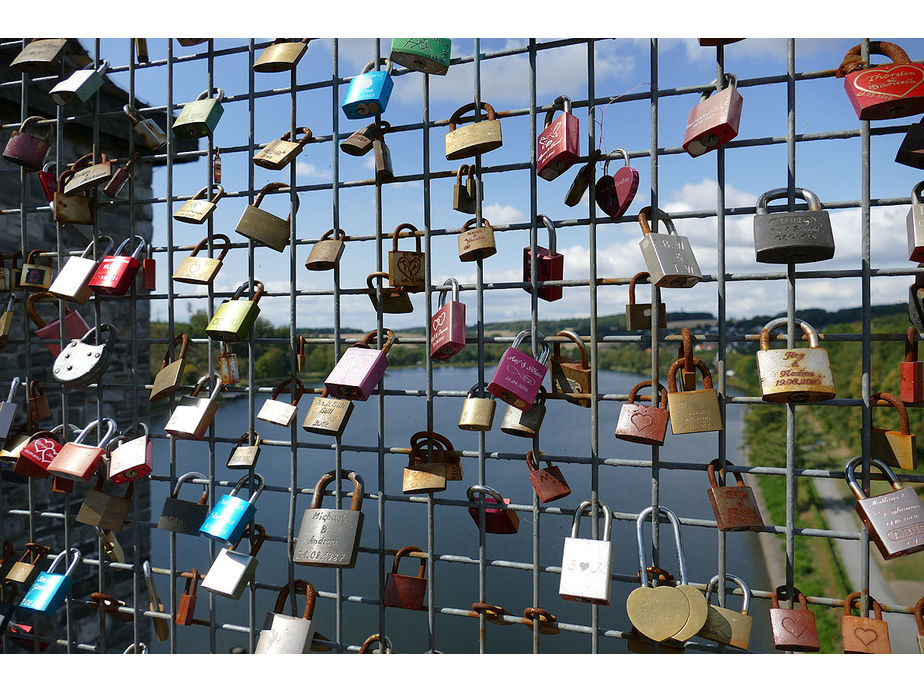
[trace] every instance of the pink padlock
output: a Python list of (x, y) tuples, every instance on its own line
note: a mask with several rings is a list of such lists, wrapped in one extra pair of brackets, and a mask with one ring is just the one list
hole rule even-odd
[(58, 191), (58, 183), (57, 168), (55, 162), (50, 162), (45, 164), (41, 171), (36, 172), (43, 189), (44, 194), (48, 202), (53, 204), (54, 196)]
[[(537, 173), (539, 177), (551, 181), (569, 169), (580, 158), (579, 133), (579, 121), (571, 112), (571, 100), (563, 95), (556, 98), (552, 105), (554, 109), (546, 114), (543, 132), (538, 136), (537, 149)], [(553, 118), (559, 107), (563, 112), (557, 117)]]
[(542, 343), (542, 350), (538, 359), (519, 350), (518, 346), (533, 333), (529, 330), (525, 330), (516, 335), (511, 346), (505, 351), (487, 388), (490, 393), (514, 407), (524, 411), (530, 408), (534, 403), (547, 371), (546, 363), (549, 357), (550, 350), (543, 334), (537, 332), (537, 341)]
[(43, 119), (38, 116), (30, 116), (23, 121), (19, 128), (12, 133), (2, 154), (3, 158), (28, 170), (37, 171), (42, 168), (44, 158), (50, 146), (54, 131), (51, 124), (47, 124), (47, 131), (44, 137), (38, 137), (25, 132), (28, 125), (37, 125)]
[[(460, 300), (460, 290), (458, 281), (453, 278), (448, 278), (439, 290), (440, 301), (438, 309), (431, 320), (430, 349), (431, 358), (442, 361), (447, 360), (464, 348), (466, 343), (465, 306)], [(453, 299), (444, 303), (444, 299), (451, 289)]]
[(369, 332), (355, 345), (346, 350), (325, 381), (329, 396), (340, 399), (366, 401), (386, 370), (388, 364), (386, 355), (394, 340), (393, 330), (384, 329), (387, 338), (381, 350), (369, 348), (369, 342), (376, 337), (376, 331)]
[[(55, 296), (47, 292), (37, 292), (30, 295), (26, 300), (27, 313), (35, 326), (35, 335), (40, 339), (44, 340), (49, 339), (58, 340), (60, 333), (60, 320), (56, 318), (50, 322), (46, 322), (36, 311), (35, 302), (53, 302), (56, 306), (60, 303)], [(65, 311), (65, 340), (81, 339), (89, 330), (89, 326), (80, 314), (74, 310)], [(51, 354), (56, 357), (61, 353), (61, 347), (58, 343), (46, 342), (44, 344)]]

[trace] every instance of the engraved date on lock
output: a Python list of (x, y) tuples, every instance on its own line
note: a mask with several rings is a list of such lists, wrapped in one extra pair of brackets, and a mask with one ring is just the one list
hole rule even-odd
[[(349, 556), (344, 553), (337, 553), (326, 551), (314, 550), (307, 553), (307, 560), (329, 563), (339, 563), (348, 562)], [(304, 558), (300, 558), (300, 560), (305, 560)]]

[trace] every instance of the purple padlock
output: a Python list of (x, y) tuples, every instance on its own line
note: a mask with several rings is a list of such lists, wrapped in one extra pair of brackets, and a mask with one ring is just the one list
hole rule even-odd
[(330, 397), (341, 399), (366, 401), (386, 370), (388, 364), (386, 355), (394, 340), (393, 330), (384, 329), (387, 338), (381, 350), (369, 348), (369, 342), (377, 336), (376, 331), (369, 332), (355, 345), (347, 349), (324, 382)]
[(54, 131), (51, 124), (46, 125), (48, 129), (43, 139), (25, 132), (27, 126), (38, 123), (43, 119), (38, 116), (30, 116), (23, 121), (19, 128), (13, 132), (8, 141), (2, 155), (6, 160), (30, 170), (37, 171), (42, 169), (44, 158), (50, 146)]
[[(465, 306), (460, 300), (460, 290), (458, 281), (453, 278), (448, 278), (439, 290), (440, 299), (439, 308), (431, 319), (430, 348), (431, 358), (442, 361), (450, 358), (463, 349), (466, 343)], [(451, 289), (453, 299), (444, 303), (446, 296)]]
[(550, 350), (543, 334), (537, 332), (537, 341), (542, 343), (542, 350), (538, 359), (521, 351), (517, 348), (525, 338), (531, 336), (531, 330), (525, 330), (516, 335), (511, 346), (506, 349), (490, 382), (487, 387), (488, 391), (515, 408), (525, 411), (533, 405), (548, 369), (545, 364), (549, 359)]

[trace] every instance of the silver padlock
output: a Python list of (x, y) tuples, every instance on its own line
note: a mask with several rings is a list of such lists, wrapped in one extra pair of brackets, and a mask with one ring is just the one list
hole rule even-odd
[(912, 206), (907, 215), (906, 220), (908, 243), (909, 260), (916, 262), (924, 262), (924, 181), (920, 181), (914, 188), (911, 195)]
[(83, 305), (87, 303), (92, 292), (88, 285), (104, 257), (111, 255), (113, 247), (113, 240), (107, 235), (100, 235), (97, 240), (106, 240), (106, 246), (98, 255), (98, 259), (92, 259), (93, 241), (88, 245), (80, 256), (69, 258), (46, 291), (58, 298)]
[[(128, 435), (135, 427), (129, 428), (121, 435), (110, 443), (108, 479), (118, 484), (130, 482), (145, 477), (153, 471), (153, 442), (149, 436), (149, 430), (145, 422), (139, 422), (137, 426), (141, 434), (129, 439)], [(115, 444), (121, 440), (121, 444)]]
[(133, 124), (133, 130), (138, 137), (152, 150), (156, 150), (163, 146), (167, 143), (167, 135), (163, 130), (156, 122), (149, 118), (143, 119), (140, 113), (127, 104), (123, 107), (123, 111)]
[(312, 584), (302, 580), (295, 580), (294, 585), (296, 594), (301, 591), (306, 594), (305, 608), (301, 617), (294, 615), (289, 616), (283, 613), (290, 591), (288, 583), (280, 591), (273, 610), (267, 614), (254, 654), (302, 654), (310, 651), (315, 629), (313, 617), (317, 594)]
[(15, 376), (12, 380), (8, 396), (6, 400), (0, 404), (0, 439), (6, 440), (9, 436), (11, 427), (17, 411), (17, 405), (14, 400), (18, 389), (22, 381), (19, 376)]
[(321, 508), (324, 492), (328, 484), (335, 480), (335, 470), (330, 471), (320, 478), (316, 486), (310, 507), (304, 511), (292, 559), (293, 563), (300, 565), (329, 566), (343, 568), (354, 568), (363, 524), (363, 515), (361, 511), (363, 490), (362, 479), (352, 471), (344, 469), (341, 473), (342, 477), (353, 482), (353, 490), (350, 509), (327, 509)]
[(243, 553), (236, 550), (240, 540), (230, 548), (222, 548), (209, 569), (202, 581), (201, 587), (207, 590), (236, 600), (240, 598), (247, 584), (253, 577), (259, 562), (256, 557), (266, 537), (266, 532), (262, 525), (254, 524), (253, 527), (257, 534), (256, 540), (251, 539), (251, 549), (249, 553)]
[(793, 195), (808, 202), (808, 211), (784, 211), (768, 212), (767, 205), (770, 201), (788, 197), (790, 191), (786, 188), (778, 188), (763, 193), (757, 202), (753, 228), (757, 262), (782, 264), (815, 262), (831, 259), (835, 253), (835, 244), (828, 212), (822, 209), (819, 199), (812, 191), (802, 188), (794, 188)]
[(75, 71), (71, 76), (60, 82), (50, 90), (50, 95), (56, 104), (62, 105), (84, 103), (99, 90), (104, 81), (103, 75), (107, 72), (110, 66), (109, 61), (104, 59), (97, 69), (87, 69)]
[(207, 386), (213, 376), (205, 375), (198, 380), (195, 387), (190, 395), (186, 395), (182, 398), (165, 426), (165, 431), (176, 438), (200, 440), (213, 420), (218, 406), (217, 398), (221, 391), (222, 383), (216, 377), (216, 385), (208, 398), (197, 396), (203, 385)]
[(539, 430), (546, 412), (545, 399), (548, 392), (541, 385), (535, 401), (527, 410), (521, 410), (509, 404), (502, 421), (501, 430), (505, 433), (521, 437), (534, 438), (538, 435)]
[(667, 233), (663, 234), (650, 230), (648, 219), (652, 210), (649, 205), (640, 211), (638, 217), (644, 236), (639, 244), (650, 275), (650, 282), (661, 288), (688, 288), (694, 286), (703, 278), (688, 239), (678, 235), (671, 219), (661, 209), (657, 210), (658, 219), (665, 223)]
[(591, 511), (591, 501), (583, 501), (576, 510), (572, 526), (571, 536), (565, 539), (562, 561), (559, 594), (563, 599), (605, 605), (609, 605), (611, 589), (611, 578), (613, 563), (613, 546), (610, 540), (612, 513), (606, 505), (598, 504), (604, 514), (604, 525), (603, 538), (599, 540), (578, 538), (581, 518), (585, 511)]
[[(97, 328), (93, 327), (80, 340), (72, 340), (55, 359), (53, 366), (53, 377), (67, 388), (77, 388), (98, 382), (107, 368), (114, 345), (118, 338), (118, 332), (114, 324), (104, 323)], [(107, 335), (104, 341), (93, 344), (90, 340), (105, 332)]]

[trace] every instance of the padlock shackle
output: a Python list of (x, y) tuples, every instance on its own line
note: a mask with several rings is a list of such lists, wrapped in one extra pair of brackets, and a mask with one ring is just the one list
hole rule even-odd
[[(726, 479), (727, 459), (724, 463), (718, 458), (711, 461), (707, 466), (707, 473), (711, 488), (718, 488), (726, 486)], [(742, 487), (746, 487), (741, 473), (735, 470), (732, 473), (736, 481), (737, 486)]]
[[(652, 212), (651, 206), (646, 206), (639, 211), (638, 218), (639, 223), (645, 237), (651, 233), (657, 233), (657, 227), (653, 231), (649, 225), (649, 216)], [(658, 208), (656, 213), (658, 220), (662, 221), (665, 225), (668, 235), (672, 234), (677, 235), (673, 222), (666, 212)]]
[(912, 326), (908, 328), (906, 333), (904, 362), (914, 362), (918, 361), (918, 354), (917, 331), (915, 327)]
[[(298, 127), (296, 130), (296, 134), (300, 134), (304, 135), (294, 143), (300, 148), (302, 148), (308, 144), (313, 138), (313, 134), (311, 129), (307, 127)], [(288, 129), (279, 139), (283, 141), (289, 141), (290, 137), (292, 137), (292, 131)]]
[(557, 617), (546, 610), (538, 607), (528, 607), (524, 609), (523, 616), (525, 620), (532, 621), (538, 620), (543, 624), (553, 624), (557, 622)]
[[(171, 497), (176, 499), (183, 483), (192, 479), (208, 480), (206, 476), (198, 472), (187, 472), (179, 477), (176, 484), (171, 493)], [(205, 505), (209, 497), (209, 487), (207, 483), (202, 486), (204, 490), (198, 503), (200, 505)]]
[(913, 189), (911, 195), (911, 200), (912, 204), (924, 204), (924, 181), (920, 181), (922, 182), (917, 183)]
[[(526, 452), (526, 464), (531, 472), (537, 472), (540, 470), (540, 466), (535, 458), (533, 449)], [(547, 468), (551, 468), (552, 466), (550, 460), (544, 460)], [(539, 456), (544, 455), (544, 453), (541, 449), (535, 454)]]
[[(384, 327), (384, 332), (386, 337), (386, 341), (381, 350), (382, 352), (387, 354), (393, 343), (395, 338), (394, 332), (390, 329)], [(369, 348), (369, 344), (371, 340), (377, 338), (377, 331), (371, 331), (355, 344), (354, 347)]]
[(497, 507), (504, 510), (507, 506), (502, 496), (493, 488), (483, 485), (472, 485), (467, 490), (467, 496), (469, 501), (473, 503), (484, 503), (484, 500), (476, 500), (475, 496), (491, 496), (496, 502)]
[[(305, 620), (312, 620), (317, 596), (317, 592), (312, 584), (303, 579), (298, 579), (294, 581), (294, 594), (302, 593), (306, 594), (306, 602), (302, 617)], [(287, 582), (279, 591), (273, 610), (274, 614), (283, 614), (290, 592), (290, 586)], [(293, 611), (293, 617), (296, 613)]]
[(290, 392), (292, 396), (291, 401), (291, 406), (297, 406), (304, 392), (304, 386), (301, 380), (295, 376), (290, 376), (279, 383), (272, 391), (270, 399), (275, 401), (278, 396), (284, 392)]
[(456, 175), (456, 184), (462, 186), (462, 175), (467, 175), (465, 176), (471, 175), (471, 167), (467, 164), (461, 164), (457, 170)]
[(548, 248), (550, 255), (555, 255), (556, 253), (557, 240), (555, 227), (552, 221), (547, 215), (539, 214), (536, 218), (536, 222), (541, 222), (547, 230), (549, 235), (549, 241)]
[(208, 385), (215, 374), (207, 374), (200, 377), (197, 381), (190, 394), (190, 396), (195, 397), (198, 395), (204, 385)]
[(393, 245), (393, 251), (398, 253), (398, 240), (401, 235), (400, 231), (407, 229), (412, 233), (403, 234), (406, 237), (414, 237), (416, 242), (414, 253), (422, 253), (421, 244), (421, 235), (418, 229), (413, 225), (409, 223), (403, 223), (398, 225), (392, 233)]
[[(530, 347), (530, 353), (539, 363), (544, 365), (548, 360), (550, 352), (549, 345), (545, 341), (545, 336), (541, 333), (537, 331), (537, 342), (542, 343), (542, 348), (538, 359)], [(520, 345), (526, 337), (531, 337), (533, 331), (529, 330), (523, 330), (516, 335), (512, 341), (511, 348), (518, 349)]]
[(495, 398), (494, 394), (486, 390), (486, 384), (482, 381), (472, 386), (468, 392), (467, 399), (471, 398), (475, 395), (477, 390), (481, 390), (483, 395), (482, 397), (478, 397), (478, 399), (489, 399), (494, 400)]
[(123, 430), (119, 437), (124, 440), (128, 434), (136, 430), (140, 430), (142, 432), (135, 439), (149, 436), (149, 429), (146, 423), (142, 421), (138, 421), (138, 422), (124, 429)]
[(442, 308), (446, 300), (451, 290), (452, 297), (452, 301), (456, 302), (460, 302), (460, 289), (459, 282), (454, 278), (450, 277), (444, 281), (440, 288), (436, 289), (439, 297), (438, 308)]
[(105, 448), (111, 438), (117, 429), (117, 424), (113, 419), (106, 417), (107, 418), (93, 420), (82, 429), (73, 443), (88, 445), (82, 442), (85, 436), (99, 427), (101, 421), (105, 423), (107, 427), (106, 431), (96, 447)]
[[(869, 41), (868, 55), (883, 55), (892, 59), (892, 64), (908, 64), (912, 62), (905, 51), (898, 45), (890, 42), (880, 41)], [(861, 52), (862, 44), (857, 44), (847, 51), (841, 64), (836, 71), (836, 77), (841, 78), (854, 71), (864, 69), (869, 63), (861, 58)]]
[(318, 239), (318, 242), (323, 241), (333, 236), (332, 240), (345, 241), (347, 237), (344, 231), (338, 227), (327, 231)]
[(25, 545), (24, 553), (18, 562), (28, 563), (36, 566), (41, 559), (50, 553), (50, 546), (28, 541)]
[[(351, 511), (360, 511), (362, 506), (363, 490), (364, 486), (361, 476), (350, 470), (344, 468), (341, 472), (341, 480), (346, 479), (353, 482), (353, 489), (350, 508)], [(325, 491), (328, 485), (336, 479), (336, 470), (331, 470), (323, 475), (316, 484), (309, 509), (317, 509), (321, 507)]]
[[(781, 585), (771, 592), (771, 609), (779, 609), (779, 604), (781, 599), (784, 601), (792, 601), (797, 599), (802, 610), (808, 611), (808, 605), (807, 600), (804, 594), (793, 585), (790, 589), (785, 585)], [(795, 601), (792, 606), (795, 607)]]
[[(257, 289), (251, 299), (243, 299), (257, 304), (262, 296), (264, 291), (264, 286), (262, 282), (258, 280), (254, 280), (254, 287)], [(238, 300), (242, 298), (243, 293), (249, 286), (249, 282), (243, 282), (236, 290), (232, 296), (232, 300)]]
[[(844, 599), (844, 616), (850, 616), (855, 601), (858, 602), (857, 608), (860, 613), (868, 613), (868, 611), (864, 612), (862, 608), (862, 595), (860, 591), (849, 593)], [(871, 595), (867, 594), (875, 615), (875, 621), (883, 621), (881, 606), (878, 601), (874, 599)], [(866, 615), (862, 617), (868, 618)]]
[(384, 654), (390, 654), (392, 650), (392, 644), (389, 638), (378, 633), (376, 633), (366, 638), (361, 645), (358, 654), (370, 654), (369, 649), (373, 643), (380, 642), (384, 647)]
[(182, 596), (193, 597), (194, 599), (197, 593), (198, 585), (201, 578), (201, 575), (197, 569), (195, 567), (189, 571), (189, 576), (187, 577)]
[[(652, 382), (649, 378), (649, 380), (640, 381), (631, 389), (628, 397), (627, 404), (635, 404), (635, 399), (639, 390), (648, 387), (652, 387)], [(657, 386), (660, 397), (658, 408), (667, 411), (668, 406), (667, 389), (658, 381)], [(653, 402), (653, 397), (649, 399)]]
[[(776, 188), (763, 193), (757, 201), (756, 212), (759, 215), (768, 214), (767, 204), (771, 201), (789, 197), (789, 188)], [(813, 212), (817, 212), (822, 210), (821, 202), (815, 193), (805, 188), (794, 188), (793, 193), (796, 198), (800, 198), (808, 204), (809, 211)]]
[(373, 70), (377, 71), (378, 63), (384, 63), (386, 74), (390, 74), (392, 66), (391, 58), (379, 58), (376, 60), (372, 60), (363, 67), (360, 74), (365, 74), (365, 73)]
[[(672, 526), (675, 542), (676, 555), (679, 569), (681, 584), (687, 585), (685, 555), (683, 550), (680, 529), (680, 521), (676, 514), (664, 505), (659, 508), (659, 524), (662, 516), (667, 518)], [(653, 514), (653, 507), (649, 506), (640, 512), (636, 522), (638, 553), (640, 569), (641, 583), (643, 587), (648, 587), (646, 559), (643, 544), (642, 530), (645, 519)]]
[(112, 238), (109, 236), (104, 234), (94, 238), (86, 247), (79, 257), (83, 258), (87, 258), (88, 253), (92, 251), (97, 241), (106, 240), (106, 247), (100, 252), (104, 257), (111, 254), (114, 243)]
[(629, 305), (631, 306), (636, 305), (635, 287), (638, 281), (642, 280), (646, 280), (646, 283), (650, 284), (650, 273), (646, 271), (638, 273), (631, 278), (628, 289), (629, 295)]
[[(422, 552), (422, 549), (416, 546), (411, 545), (407, 545), (397, 551), (394, 557), (392, 572), (393, 574), (397, 574), (400, 560), (403, 557), (413, 552)], [(425, 578), (426, 570), (426, 558), (422, 557), (419, 558), (420, 564), (417, 578), (421, 579)]]
[[(581, 368), (585, 369), (589, 368), (586, 349), (580, 336), (573, 331), (569, 330), (561, 330), (555, 335), (565, 337), (577, 345), (580, 353), (580, 360)], [(553, 360), (561, 360), (561, 342), (555, 342), (553, 346)]]
[(681, 344), (679, 349), (678, 358), (682, 358), (684, 361), (683, 369), (685, 373), (693, 372), (694, 367), (693, 336), (691, 330), (687, 327), (683, 327), (681, 331)]
[(41, 387), (40, 382), (37, 378), (30, 378), (28, 385), (28, 394), (29, 398), (33, 398), (40, 397), (44, 395), (44, 393)]
[[(224, 188), (220, 185), (215, 185), (216, 191), (215, 195), (208, 201), (213, 204), (216, 204), (224, 195)], [(194, 200), (207, 199), (207, 195), (209, 190), (208, 186), (202, 188), (193, 195), (189, 200)]]
[(99, 163), (106, 163), (110, 161), (108, 155), (104, 152), (100, 152), (100, 161), (96, 163), (94, 153), (92, 151), (80, 157), (68, 168), (75, 173), (84, 168), (88, 168)]
[(136, 643), (131, 643), (121, 654), (149, 654), (148, 645), (140, 640), (137, 644), (138, 653), (136, 650)]
[[(476, 218), (470, 218), (461, 228), (461, 232), (464, 232), (475, 226), (477, 222)], [(486, 227), (487, 228), (491, 228), (490, 222), (484, 217), (482, 217), (482, 223), (478, 228)]]
[(179, 333), (174, 339), (165, 351), (161, 366), (161, 371), (169, 365), (168, 359), (173, 347), (180, 343), (180, 349), (177, 360), (181, 360), (185, 358), (188, 350), (189, 342), (189, 336), (185, 333)]
[[(858, 501), (868, 498), (863, 492), (856, 479), (855, 472), (856, 467), (863, 463), (863, 459), (860, 455), (853, 458), (846, 464), (844, 472), (851, 490)], [(893, 490), (898, 491), (904, 488), (890, 467), (877, 459), (871, 457), (869, 461), (871, 466), (875, 466), (886, 478)]]
[(705, 90), (701, 92), (700, 103), (704, 102), (706, 100), (712, 95), (729, 88), (735, 89), (737, 82), (736, 74), (730, 73), (724, 73), (722, 80), (727, 83), (725, 87), (719, 88), (718, 85), (719, 81), (718, 78), (711, 83)]
[(22, 381), (21, 376), (14, 376), (12, 380), (8, 396), (6, 402), (8, 403), (12, 403), (15, 397), (17, 389), (21, 385)]
[[(248, 525), (246, 526), (244, 532), (235, 544), (230, 549), (230, 551), (236, 551), (244, 536), (248, 534), (247, 527), (251, 528), (249, 535), (251, 544), (250, 555), (251, 557), (255, 557), (261, 548), (266, 538), (266, 530), (262, 525), (258, 524)], [(253, 531), (257, 533), (257, 539), (253, 540), (252, 535)]]
[[(262, 492), (264, 487), (264, 478), (258, 473), (253, 473), (253, 477), (257, 484), (257, 488), (252, 494), (248, 502), (251, 504), (255, 503), (255, 502)], [(243, 475), (238, 481), (229, 495), (235, 497), (236, 497), (238, 492), (241, 491), (245, 483), (249, 481), (251, 475)]]
[[(779, 329), (787, 327), (788, 323), (788, 318), (782, 317), (770, 321), (762, 328), (759, 342), (761, 351), (770, 349), (770, 338), (773, 332)], [(799, 318), (795, 318), (794, 322), (802, 331), (809, 343), (809, 348), (817, 348), (819, 344), (818, 334), (812, 326)]]
[[(571, 531), (571, 538), (576, 539), (579, 535), (580, 525), (581, 519), (585, 511), (592, 516), (592, 503), (589, 499), (579, 504), (575, 511)], [(602, 541), (610, 542), (611, 532), (612, 513), (607, 506), (596, 501), (596, 505), (603, 511), (604, 527)]]
[(91, 327), (86, 334), (77, 341), (85, 344), (92, 334), (96, 339), (92, 344), (99, 346), (102, 333), (107, 333), (104, 344), (111, 347), (118, 339), (118, 331), (114, 324), (107, 323), (103, 323), (97, 327)]
[[(34, 124), (37, 127), (41, 127), (37, 124), (43, 119), (39, 116), (29, 116), (18, 126), (17, 130), (13, 132), (13, 136), (20, 134), (29, 134), (24, 132), (27, 126)], [(48, 131), (45, 136), (40, 139), (49, 144), (54, 133), (53, 124), (49, 122), (45, 124), (48, 129)]]
[[(476, 112), (476, 104), (472, 102), (458, 108), (451, 116), (449, 120), (448, 127), (449, 132), (453, 132), (462, 121), (461, 116), (469, 111)], [(492, 121), (496, 119), (496, 113), (492, 106), (486, 102), (481, 102), (481, 110), (485, 111), (487, 120)]]
[(137, 259), (137, 257), (148, 243), (142, 236), (135, 234), (123, 240), (117, 248), (114, 254), (116, 256), (120, 256), (126, 253), (123, 252), (132, 240), (137, 239), (139, 240), (139, 244), (131, 254), (132, 258)]
[(249, 447), (256, 447), (260, 445), (262, 441), (261, 435), (252, 429), (244, 433), (238, 440), (237, 447), (245, 445)]
[(216, 91), (216, 95), (214, 98), (219, 102), (224, 99), (224, 93), (223, 89), (215, 87), (210, 88), (212, 89), (207, 89), (202, 92), (196, 97), (195, 101), (203, 100), (210, 97), (209, 96), (212, 91)]
[(884, 402), (896, 409), (898, 413), (900, 421), (900, 433), (905, 436), (910, 436), (909, 419), (907, 409), (901, 399), (887, 392), (880, 392), (871, 395), (870, 399), (871, 403)]
[(412, 451), (421, 449), (421, 444), (426, 442), (430, 448), (436, 445), (441, 446), (447, 451), (454, 451), (453, 445), (447, 437), (433, 431), (426, 430), (420, 431), (413, 434), (410, 439), (410, 443)]
[[(217, 240), (222, 242), (223, 247), (219, 255), (216, 259), (220, 262), (222, 262), (229, 251), (231, 243), (230, 239), (226, 234), (217, 233), (212, 236), (213, 243), (216, 239)], [(209, 240), (208, 236), (199, 241), (190, 253), (189, 257), (193, 257), (197, 256), (198, 252), (205, 248)]]
[[(33, 249), (28, 253), (25, 264), (38, 264), (38, 260), (36, 257), (35, 261), (33, 258), (39, 254), (50, 252), (45, 249)], [(51, 267), (52, 257), (46, 258), (46, 265)]]
[(544, 128), (549, 127), (554, 119), (554, 115), (558, 110), (562, 110), (566, 114), (571, 114), (572, 105), (569, 96), (561, 95), (554, 99), (551, 106), (551, 110), (546, 113), (544, 123)]
[[(750, 590), (741, 578), (729, 573), (725, 573), (725, 582), (732, 581), (741, 588), (743, 595), (742, 607), (740, 613), (747, 615), (749, 610), (751, 594)], [(710, 603), (711, 596), (713, 589), (717, 590), (720, 576), (716, 575), (709, 580), (705, 594), (707, 604)]]
[[(704, 387), (705, 390), (714, 389), (712, 380), (711, 371), (706, 363), (697, 358), (693, 358), (693, 364), (701, 373), (703, 377)], [(685, 362), (685, 358), (680, 358), (673, 362), (668, 371), (667, 377), (668, 381), (668, 393), (677, 393), (676, 377), (677, 369)]]
[[(616, 148), (609, 153), (605, 158), (603, 175), (608, 176), (608, 167), (611, 157), (616, 154), (620, 154), (625, 162), (625, 167), (630, 167), (630, 158), (627, 150), (620, 148)], [(600, 156), (600, 150), (595, 150), (597, 156), (596, 158)], [(588, 163), (592, 163), (590, 157)]]
[[(256, 208), (259, 208), (266, 194), (271, 191), (290, 192), (290, 187), (288, 183), (278, 182), (271, 182), (264, 186), (258, 193), (252, 206)], [(296, 193), (295, 200), (295, 212), (298, 212), (300, 203), (298, 195)], [(285, 219), (286, 223), (290, 222), (292, 211)]]
[(81, 559), (82, 554), (77, 548), (72, 547), (67, 549), (66, 549), (55, 556), (51, 564), (46, 572), (53, 573), (58, 563), (73, 553), (74, 556), (67, 565), (64, 573), (65, 577), (70, 575), (76, 567)]

